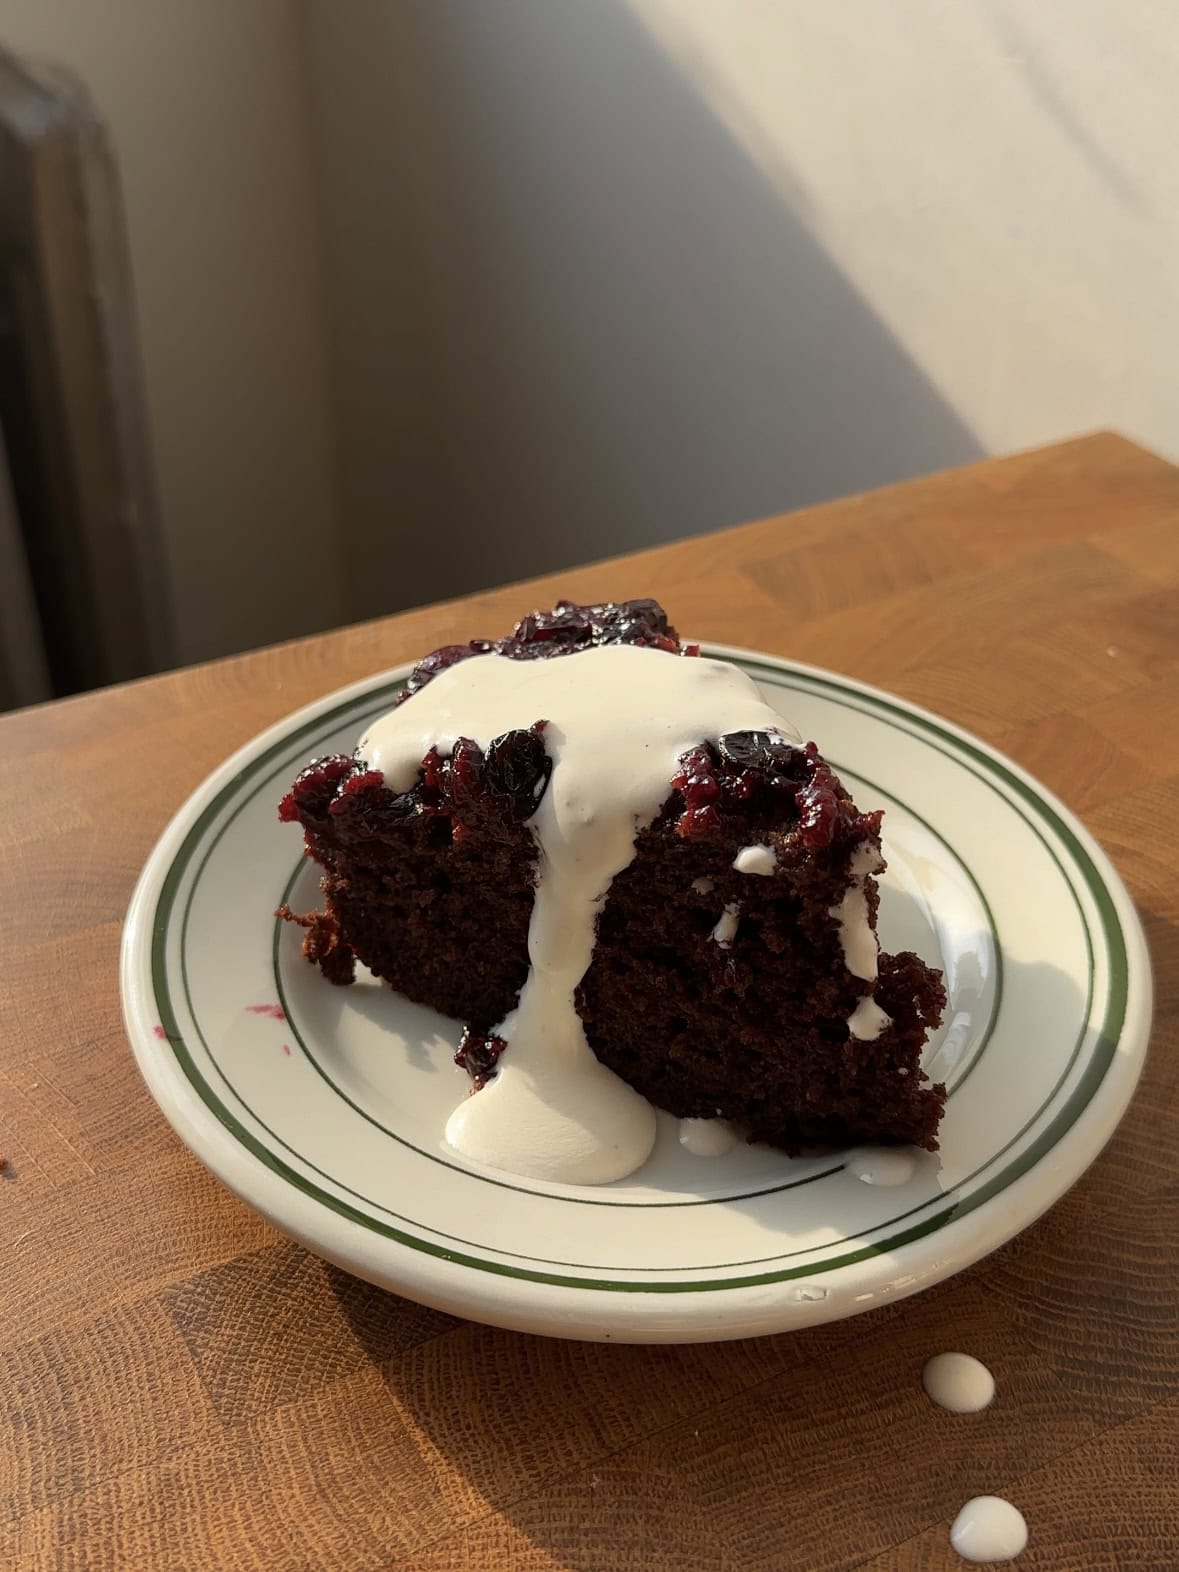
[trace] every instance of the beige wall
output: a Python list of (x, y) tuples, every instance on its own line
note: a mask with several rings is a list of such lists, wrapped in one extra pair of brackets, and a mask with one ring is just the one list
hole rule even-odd
[(126, 191), (152, 430), (184, 660), (438, 597), (1109, 423), (1179, 457), (1179, 111), (1179, 6), (1167, 0), (393, 0), (0, 0), (0, 41), (69, 66), (86, 82), (111, 128)]
[[(1108, 423), (1179, 457), (1179, 157), (1179, 6), (1164, 0), (692, 0), (375, 0), (364, 6), (304, 0), (325, 185), (334, 192), (332, 288), (352, 324), (336, 341), (339, 384), (366, 412), (348, 421), (349, 531), (367, 567), (358, 605), (365, 611), (625, 548)], [(417, 522), (423, 545), (407, 558), (403, 543)]]
[(1179, 379), (1172, 350), (1179, 341), (1179, 6), (1167, 0), (914, 0), (881, 6), (854, 0), (745, 0), (723, 7), (706, 0), (632, 0), (636, 13), (781, 196), (806, 217), (808, 227), (989, 451), (1002, 451), (1109, 423), (1179, 458)]
[(0, 43), (27, 58), (65, 67), (86, 85), (109, 129), (122, 176), (139, 315), (147, 401), (181, 660), (189, 661), (332, 624), (341, 614), (337, 567), (338, 509), (319, 229), (297, 15), (289, 0), (0, 0)]
[(358, 618), (440, 597), (461, 587), (467, 523), (453, 512), (442, 439), (448, 420), (448, 391), (438, 380), (438, 338), (431, 319), (431, 289), (423, 230), (423, 209), (438, 178), (421, 141), (420, 83), (404, 39), (399, 5), (346, 2), (303, 5), (304, 48), (329, 287), (329, 317), (345, 527), (342, 571), (348, 616)]

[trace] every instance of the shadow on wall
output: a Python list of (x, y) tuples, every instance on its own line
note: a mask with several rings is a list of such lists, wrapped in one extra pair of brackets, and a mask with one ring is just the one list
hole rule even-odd
[[(757, 168), (623, 2), (553, 7), (544, 0), (332, 7), (310, 0), (309, 57), (328, 157), (356, 159), (347, 177), (369, 206), (357, 223), (344, 223), (325, 168), (333, 294), (350, 302), (337, 323), (351, 561), (362, 563), (349, 612), (363, 616), (702, 531), (972, 459), (981, 448), (799, 219), (788, 197)], [(379, 281), (380, 297), (365, 300), (364, 281)]]

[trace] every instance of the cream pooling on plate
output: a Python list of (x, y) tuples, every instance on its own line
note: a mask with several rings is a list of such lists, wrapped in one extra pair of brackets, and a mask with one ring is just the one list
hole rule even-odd
[(652, 821), (668, 795), (682, 754), (701, 743), (738, 731), (789, 731), (749, 677), (729, 663), (626, 645), (608, 645), (553, 659), (515, 660), (496, 654), (479, 655), (441, 672), (412, 698), (377, 721), (360, 744), (359, 754), (396, 792), (410, 789), (431, 746), (446, 756), (461, 735), (487, 747), (494, 738), (542, 719), (553, 773), (529, 823), (538, 841), (537, 881), (528, 939), (530, 970), (515, 1010), (494, 1030), (509, 1044), (494, 1079), (455, 1109), (445, 1128), (448, 1143), (473, 1160), (528, 1176), (574, 1183), (605, 1183), (631, 1173), (647, 1159), (656, 1135), (652, 1106), (595, 1058), (574, 1007), (574, 991), (592, 962), (596, 919), (614, 877), (632, 861), (637, 832)]

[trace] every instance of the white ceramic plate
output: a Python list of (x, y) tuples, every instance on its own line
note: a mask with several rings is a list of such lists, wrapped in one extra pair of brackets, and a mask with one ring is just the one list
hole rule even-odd
[(944, 1026), (928, 1045), (926, 1068), (950, 1087), (939, 1152), (897, 1186), (863, 1183), (841, 1153), (793, 1160), (764, 1147), (743, 1146), (720, 1158), (694, 1157), (677, 1144), (675, 1121), (664, 1115), (655, 1154), (639, 1173), (605, 1188), (581, 1188), (515, 1178), (465, 1162), (443, 1143), (444, 1119), (469, 1086), (452, 1059), (460, 1028), (365, 977), (348, 989), (331, 987), (300, 957), (300, 932), (272, 917), (281, 901), (306, 910), (317, 904), (317, 869), (302, 858), (298, 832), (277, 822), (276, 805), (300, 767), (315, 754), (351, 750), (371, 719), (389, 707), (409, 667), (349, 687), (283, 720), (229, 759), (182, 807), (148, 860), (127, 914), (120, 975), (128, 1034), (147, 1084), (180, 1137), (217, 1176), (287, 1233), (346, 1269), (419, 1301), (493, 1324), (559, 1336), (641, 1342), (709, 1340), (770, 1333), (855, 1313), (943, 1279), (1002, 1244), (1055, 1202), (1097, 1155), (1124, 1111), (1141, 1069), (1150, 1026), (1150, 970), (1141, 930), (1127, 894), (1098, 846), (1064, 807), (1011, 762), (938, 718), (846, 678), (743, 651), (706, 647), (741, 664), (806, 738), (814, 738), (865, 809), (885, 807), (880, 933), (885, 949), (911, 948), (945, 970), (949, 1002)]

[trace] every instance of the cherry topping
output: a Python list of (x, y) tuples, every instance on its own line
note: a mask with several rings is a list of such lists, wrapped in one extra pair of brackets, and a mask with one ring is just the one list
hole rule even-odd
[(498, 1061), (507, 1045), (504, 1039), (496, 1035), (481, 1035), (467, 1026), (454, 1057), (454, 1062), (471, 1076), (474, 1091), (478, 1091), (495, 1075)]
[(676, 826), (676, 833), (684, 839), (710, 833), (720, 826), (720, 818), (715, 804), (721, 789), (716, 773), (716, 761), (712, 749), (705, 743), (684, 753), (679, 762), (679, 769), (672, 781), (673, 788), (682, 794), (683, 808)]
[[(437, 649), (418, 663), (397, 700), (398, 705), (411, 697), (439, 673), (464, 660), (488, 653), (497, 653), (513, 659), (533, 659), (560, 656), (595, 646), (622, 643), (680, 653), (678, 638), (659, 602), (648, 598), (616, 603), (582, 605), (562, 599), (551, 611), (537, 611), (519, 621), (512, 637), (491, 641), (479, 638), (464, 645), (448, 645)], [(681, 652), (699, 654), (699, 646), (690, 646)]]
[(528, 730), (519, 729), (509, 732), (494, 740), (489, 747), (484, 768), (484, 781), (488, 790), (502, 796), (514, 798), (531, 813), (551, 773), (552, 763), (545, 750), (541, 734), (545, 723), (541, 722)]
[(805, 757), (810, 768), (810, 777), (797, 791), (795, 799), (799, 815), (799, 834), (804, 845), (812, 850), (831, 845), (839, 825), (842, 805), (836, 778), (830, 767), (819, 755), (815, 744), (811, 742), (806, 745)]

